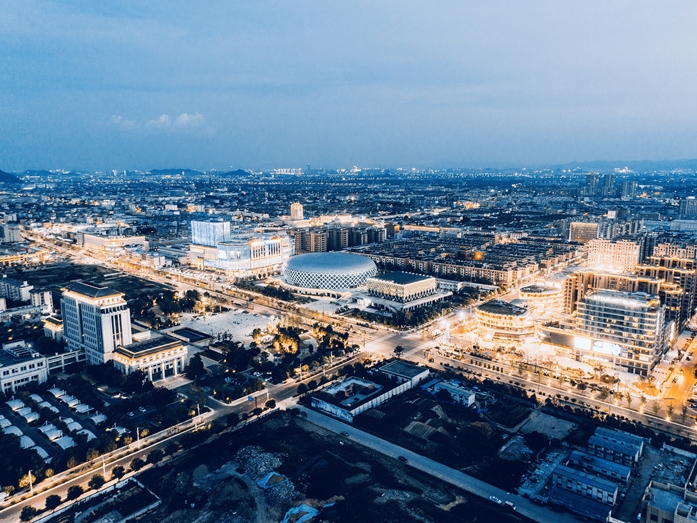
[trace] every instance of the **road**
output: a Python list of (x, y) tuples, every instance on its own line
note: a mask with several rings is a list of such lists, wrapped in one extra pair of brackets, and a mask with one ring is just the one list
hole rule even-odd
[(556, 523), (570, 523), (579, 521), (570, 514), (553, 511), (549, 508), (531, 503), (528, 499), (507, 492), (452, 468), (360, 430), (353, 426), (303, 407), (298, 408), (307, 415), (307, 420), (315, 424), (338, 434), (344, 432), (348, 434), (347, 438), (351, 441), (367, 447), (372, 450), (395, 459), (399, 456), (404, 456), (407, 460), (407, 465), (480, 497), (487, 499), (491, 496), (495, 496), (503, 501), (510, 501), (514, 503), (519, 513), (538, 522), (545, 523), (552, 521)]

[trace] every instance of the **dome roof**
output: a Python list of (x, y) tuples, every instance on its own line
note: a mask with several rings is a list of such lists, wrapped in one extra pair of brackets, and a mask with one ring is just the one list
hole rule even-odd
[(369, 258), (361, 255), (339, 252), (328, 252), (324, 253), (313, 253), (294, 256), (286, 262), (285, 267), (290, 270), (316, 273), (321, 274), (344, 274), (357, 272), (370, 271), (376, 267), (373, 261)]

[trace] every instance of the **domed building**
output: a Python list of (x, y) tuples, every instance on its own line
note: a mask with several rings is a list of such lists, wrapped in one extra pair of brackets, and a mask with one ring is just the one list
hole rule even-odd
[(282, 272), (282, 278), (284, 283), (300, 292), (307, 292), (313, 294), (339, 292), (346, 291), (363, 285), (368, 278), (377, 275), (377, 268), (375, 264), (370, 258), (355, 254), (338, 252), (304, 254), (292, 257), (284, 265)]

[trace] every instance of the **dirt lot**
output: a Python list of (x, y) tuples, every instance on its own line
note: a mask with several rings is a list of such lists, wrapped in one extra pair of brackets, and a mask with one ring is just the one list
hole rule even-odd
[[(141, 480), (163, 498), (164, 503), (157, 512), (149, 515), (151, 521), (173, 523), (193, 521), (205, 522), (252, 522), (281, 521), (289, 509), (304, 504), (318, 511), (315, 521), (350, 522), (369, 521), (392, 522), (457, 522), (494, 521), (504, 523), (528, 520), (421, 473), (397, 461), (357, 446), (290, 413), (279, 412), (231, 434), (225, 434), (217, 441), (193, 450), (176, 462), (141, 474)], [(267, 488), (261, 488), (258, 482), (272, 472), (278, 474)]]

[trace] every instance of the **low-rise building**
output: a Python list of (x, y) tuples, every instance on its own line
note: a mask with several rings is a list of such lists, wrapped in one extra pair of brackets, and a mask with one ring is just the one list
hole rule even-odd
[(476, 309), (476, 314), (480, 336), (486, 339), (517, 341), (521, 341), (535, 336), (535, 327), (531, 320), (529, 310), (500, 300), (492, 300), (479, 305)]
[(595, 456), (621, 464), (632, 468), (638, 461), (642, 454), (643, 450), (644, 442), (642, 438), (622, 431), (598, 427), (595, 432), (589, 439), (587, 448), (589, 453)]
[(2, 350), (0, 350), (0, 390), (4, 393), (13, 393), (20, 387), (27, 385), (32, 382), (41, 383), (45, 382), (48, 377), (48, 366), (46, 358), (30, 348), (25, 341), (18, 341), (16, 342), (3, 344)]
[(598, 474), (608, 479), (625, 482), (629, 481), (631, 473), (631, 467), (590, 454), (577, 450), (573, 450), (570, 456), (567, 465), (568, 465), (583, 471)]
[(619, 491), (618, 483), (563, 465), (558, 465), (554, 470), (552, 474), (552, 482), (554, 486), (573, 492), (611, 506), (615, 505)]
[(694, 523), (697, 519), (697, 493), (683, 487), (651, 481), (644, 492), (641, 503), (640, 523)]
[(167, 335), (157, 337), (125, 346), (120, 346), (113, 352), (113, 361), (115, 366), (125, 374), (129, 374), (137, 370), (142, 370), (151, 382), (180, 374), (184, 371), (189, 359), (188, 350), (183, 342)]
[(410, 388), (415, 386), (429, 376), (430, 372), (428, 368), (423, 367), (401, 360), (396, 360), (387, 364), (380, 368), (380, 372), (395, 380), (399, 383), (409, 383)]
[(31, 297), (30, 293), (33, 288), (27, 281), (21, 281), (9, 278), (4, 274), (0, 281), (0, 297), (16, 301), (25, 302), (30, 301)]

